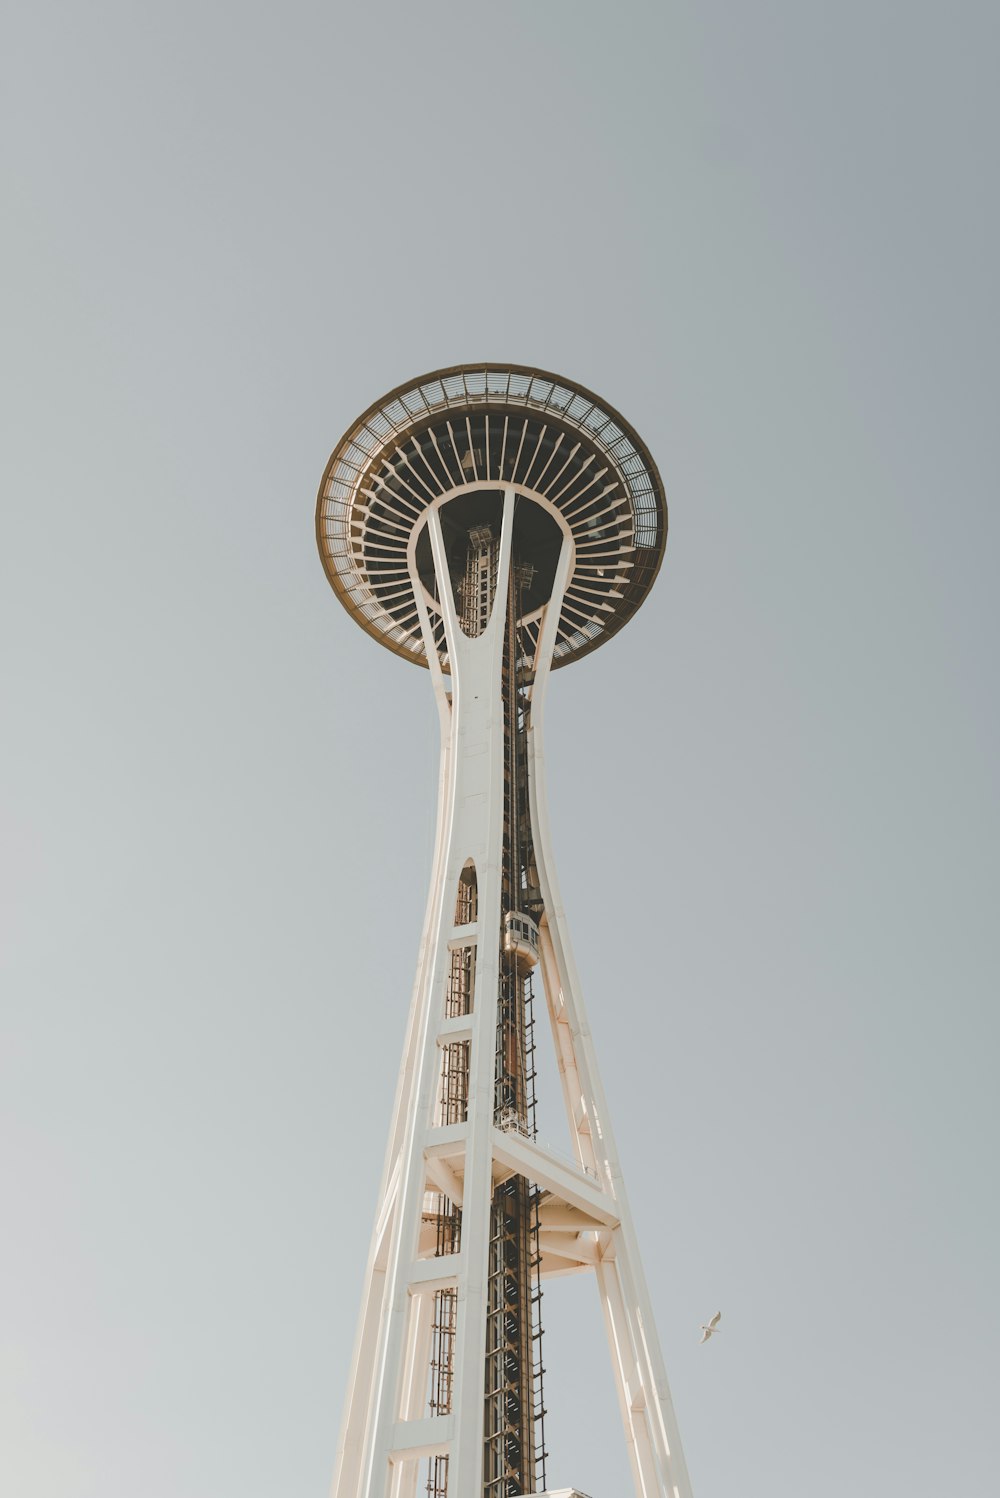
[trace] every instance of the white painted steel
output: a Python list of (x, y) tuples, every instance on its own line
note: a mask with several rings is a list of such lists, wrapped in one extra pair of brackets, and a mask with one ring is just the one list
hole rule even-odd
[[(490, 1207), (495, 1178), (520, 1173), (552, 1193), (541, 1212), (543, 1272), (595, 1270), (637, 1494), (642, 1498), (690, 1498), (690, 1488), (554, 873), (543, 784), (542, 709), (574, 547), (568, 525), (544, 496), (530, 495), (558, 519), (564, 538), (551, 599), (544, 609), (536, 656), (529, 736), (529, 792), (536, 856), (546, 911), (539, 933), (539, 957), (578, 1166), (560, 1160), (536, 1142), (494, 1127), (494, 1079), (501, 916), (504, 730), (501, 683), (508, 573), (511, 565), (515, 489), (505, 486), (494, 608), (484, 633), (469, 639), (458, 625), (441, 530), (440, 507), (454, 496), (450, 492), (426, 511), (440, 603), (429, 597), (416, 572), (417, 526), (409, 538), (408, 563), (439, 709), (442, 734), (436, 848), (429, 896), (333, 1484), (333, 1498), (415, 1498), (420, 1457), (447, 1452), (449, 1492), (458, 1498), (481, 1495)], [(445, 1285), (457, 1286), (458, 1304), (451, 1414), (425, 1414), (433, 1291)], [(471, 1040), (467, 1123), (436, 1126), (441, 1049), (458, 1035)], [(463, 1208), (461, 1250), (437, 1261), (419, 1257), (421, 1218), (427, 1189), (442, 1191)], [(476, 946), (472, 1014), (446, 1020), (445, 993), (451, 947)], [(455, 903), (462, 869), (471, 858), (478, 878), (478, 919), (474, 926), (455, 927)], [(433, 640), (432, 610), (444, 618), (451, 695)]]
[[(545, 910), (540, 933), (543, 983), (559, 1061), (568, 1120), (580, 1165), (595, 1171), (601, 1185), (615, 1203), (618, 1223), (604, 1238), (596, 1273), (636, 1491), (640, 1498), (691, 1498), (691, 1488), (612, 1130), (555, 873), (545, 786), (543, 735), (545, 688), (552, 658), (540, 649), (528, 735), (529, 800), (536, 858)], [(539, 646), (549, 631), (547, 619)]]

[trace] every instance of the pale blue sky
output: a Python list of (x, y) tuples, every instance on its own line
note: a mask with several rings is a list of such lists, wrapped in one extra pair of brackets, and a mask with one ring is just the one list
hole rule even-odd
[[(0, 1492), (27, 1498), (325, 1498), (429, 869), (437, 734), (428, 676), (377, 649), (337, 606), (314, 550), (314, 496), (329, 450), (355, 415), (390, 386), (441, 365), (487, 357), (539, 364), (591, 386), (632, 420), (661, 465), (671, 510), (668, 556), (653, 595), (623, 635), (552, 681), (547, 729), (556, 852), (697, 1498), (913, 1498), (987, 1494), (995, 1483), (998, 1215), (996, 1198), (997, 784), (997, 10), (992, 4), (802, 3), (408, 5), (36, 4), (16, 7), (5, 45), (5, 315), (2, 784), (3, 1232), (0, 1236)], [(616, 1498), (629, 1488), (592, 1285), (574, 1280), (546, 1296), (550, 1479)], [(700, 1348), (697, 1324), (721, 1306), (726, 1335)], [(539, 1101), (543, 1133), (559, 1116), (555, 1092)]]

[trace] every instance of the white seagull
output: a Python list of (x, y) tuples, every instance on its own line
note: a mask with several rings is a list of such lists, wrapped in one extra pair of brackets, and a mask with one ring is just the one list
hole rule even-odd
[(706, 1342), (719, 1329), (718, 1325), (721, 1319), (721, 1312), (717, 1312), (711, 1319), (708, 1324), (702, 1324), (700, 1328), (703, 1333), (701, 1343)]

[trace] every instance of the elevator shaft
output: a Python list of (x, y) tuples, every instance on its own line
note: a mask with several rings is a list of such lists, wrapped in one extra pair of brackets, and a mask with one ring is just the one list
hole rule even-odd
[[(530, 927), (541, 911), (536, 887), (530, 885), (534, 865), (528, 804), (526, 736), (530, 708), (521, 621), (523, 588), (530, 584), (532, 569), (513, 559), (503, 596), (496, 598), (499, 539), (488, 525), (471, 528), (457, 590), (461, 630), (472, 639), (483, 633), (496, 606), (505, 610), (502, 686), (504, 748), (503, 857), (500, 928), (493, 936), (500, 948), (494, 1093), (495, 1126), (531, 1137), (536, 1134), (532, 983), (524, 946), (511, 943), (509, 931)], [(544, 1463), (539, 1265), (538, 1191), (524, 1178), (516, 1175), (495, 1186), (490, 1210), (484, 1411), (483, 1498), (513, 1498), (545, 1488)], [(454, 1291), (441, 1291), (434, 1302), (431, 1413), (448, 1413), (455, 1324)], [(446, 1048), (443, 1069), (441, 1122), (461, 1122), (467, 1107), (469, 1055), (467, 1043)], [(427, 1498), (448, 1498), (448, 1458), (429, 1459)], [(446, 1225), (455, 1215), (449, 1203), (441, 1201), (441, 1252), (455, 1251), (458, 1233)], [(454, 1014), (462, 1012), (452, 995), (463, 989), (453, 970), (447, 1003)]]

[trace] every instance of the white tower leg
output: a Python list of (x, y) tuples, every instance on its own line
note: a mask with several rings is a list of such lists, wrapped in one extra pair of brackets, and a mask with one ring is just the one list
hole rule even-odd
[(555, 873), (545, 786), (543, 739), (544, 688), (551, 663), (550, 652), (539, 661), (533, 694), (529, 746), (529, 788), (536, 857), (546, 913), (540, 930), (543, 980), (562, 1081), (567, 1117), (578, 1161), (583, 1168), (594, 1173), (615, 1205), (618, 1222), (609, 1232), (598, 1233), (595, 1268), (636, 1492), (644, 1498), (690, 1498), (691, 1488), (617, 1152)]

